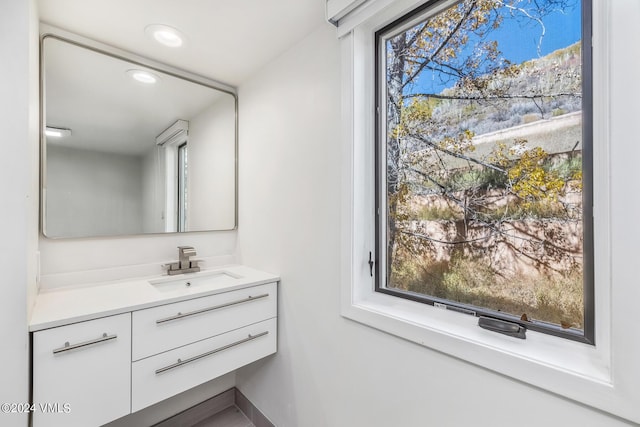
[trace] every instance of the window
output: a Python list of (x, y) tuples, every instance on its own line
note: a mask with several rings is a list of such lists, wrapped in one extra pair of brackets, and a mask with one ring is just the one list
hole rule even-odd
[(591, 207), (591, 125), (590, 54), (583, 49), (582, 40), (590, 40), (589, 13), (579, 0), (501, 1), (463, 0), (434, 11), (432, 1), (376, 32), (376, 78), (378, 115), (377, 134), (376, 231), (377, 261), (375, 271), (377, 291), (477, 316), (481, 315), (516, 323), (529, 329), (584, 342), (594, 342)]
[(158, 154), (164, 166), (163, 175), (164, 184), (163, 219), (165, 232), (179, 232), (188, 230), (188, 160), (187, 149), (189, 130), (189, 122), (185, 120), (177, 120), (156, 138), (156, 144), (160, 147)]
[(178, 162), (177, 169), (178, 173), (177, 177), (178, 179), (177, 185), (178, 189), (178, 218), (177, 231), (180, 232), (188, 231), (187, 224), (188, 196), (188, 156), (187, 143), (185, 142), (178, 147)]
[[(581, 2), (583, 16), (584, 37), (582, 81), (592, 83), (583, 89), (582, 108), (583, 122), (590, 124), (583, 133), (583, 194), (592, 197), (592, 202), (583, 201), (583, 206), (592, 206), (593, 214), (583, 209), (583, 219), (591, 231), (584, 231), (584, 275), (593, 273), (594, 339), (591, 344), (585, 339), (566, 339), (529, 328), (526, 341), (479, 329), (478, 319), (376, 289), (375, 270), (384, 267), (376, 243), (376, 220), (382, 227), (386, 220), (377, 221), (375, 205), (382, 206), (385, 187), (379, 184), (385, 167), (375, 167), (377, 117), (374, 90), (379, 79), (374, 70), (384, 71), (384, 66), (376, 66), (382, 59), (380, 38), (400, 33), (460, 3), (455, 0), (436, 1), (410, 0), (367, 0), (366, 7), (359, 8), (339, 20), (337, 30), (341, 50), (342, 164), (341, 209), (341, 315), (345, 318), (435, 351), (424, 350), (424, 363), (428, 365), (436, 354), (447, 355), (567, 398), (640, 423), (637, 406), (640, 396), (635, 379), (640, 377), (640, 342), (634, 327), (637, 316), (637, 243), (640, 239), (640, 229), (636, 227), (638, 207), (636, 170), (640, 146), (633, 143), (637, 130), (637, 102), (640, 86), (635, 72), (640, 66), (640, 55), (630, 54), (628, 41), (640, 38), (640, 28), (637, 24), (637, 4), (634, 0)], [(390, 27), (405, 16), (405, 27)], [(523, 1), (519, 4), (540, 5), (542, 1)], [(369, 262), (370, 253), (376, 262), (372, 273)], [(412, 348), (413, 355), (421, 354), (420, 348)], [(410, 18), (406, 14), (423, 7)], [(514, 45), (522, 42), (514, 37)]]

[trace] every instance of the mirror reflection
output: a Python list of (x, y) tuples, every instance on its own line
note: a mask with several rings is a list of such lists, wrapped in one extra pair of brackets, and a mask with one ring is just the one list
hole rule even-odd
[(236, 224), (236, 100), (233, 94), (115, 57), (48, 35), (43, 41), (43, 171), (42, 190), (43, 232), (48, 237), (81, 237), (233, 229)]

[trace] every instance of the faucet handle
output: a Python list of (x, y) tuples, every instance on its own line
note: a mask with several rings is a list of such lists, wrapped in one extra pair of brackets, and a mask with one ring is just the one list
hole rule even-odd
[(179, 252), (182, 255), (187, 256), (185, 257), (195, 256), (196, 254), (195, 248), (191, 246), (178, 246)]
[(167, 269), (168, 271), (173, 270), (178, 270), (179, 268), (179, 262), (172, 262), (170, 263), (162, 264), (161, 267)]

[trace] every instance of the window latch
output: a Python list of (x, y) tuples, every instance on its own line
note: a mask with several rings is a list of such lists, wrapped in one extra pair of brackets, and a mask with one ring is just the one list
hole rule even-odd
[(369, 255), (369, 259), (368, 263), (370, 268), (370, 276), (373, 277), (373, 268), (375, 263), (372, 259), (372, 253), (370, 250)]
[(478, 325), (482, 328), (495, 332), (522, 339), (526, 339), (526, 328), (516, 323), (506, 321), (498, 319), (488, 317), (480, 316), (479, 318)]

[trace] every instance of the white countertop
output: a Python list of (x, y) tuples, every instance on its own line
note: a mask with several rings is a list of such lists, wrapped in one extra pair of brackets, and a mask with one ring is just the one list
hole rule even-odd
[[(266, 283), (271, 283), (279, 280), (278, 276), (240, 265), (233, 265), (214, 268), (195, 273), (170, 276), (152, 276), (47, 290), (38, 294), (29, 327), (31, 332), (69, 324), (185, 300), (221, 293)], [(149, 282), (164, 282), (174, 280), (187, 280), (216, 275), (216, 273), (227, 273), (235, 277), (219, 281), (213, 280), (208, 284), (189, 287), (180, 287), (173, 290), (161, 290)]]

